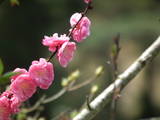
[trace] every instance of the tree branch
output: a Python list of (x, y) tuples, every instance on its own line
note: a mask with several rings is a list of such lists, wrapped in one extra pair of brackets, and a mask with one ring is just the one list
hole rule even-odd
[(97, 113), (103, 109), (103, 107), (112, 99), (108, 99), (111, 98), (114, 92), (115, 87), (118, 88), (124, 88), (138, 73), (142, 70), (144, 66), (151, 62), (157, 56), (160, 51), (160, 37), (142, 54), (128, 69), (118, 76), (114, 83), (113, 83), (107, 88), (98, 96), (90, 103), (90, 108), (91, 106), (92, 110), (90, 110), (86, 108), (82, 109), (78, 115), (73, 118), (73, 120), (91, 120)]

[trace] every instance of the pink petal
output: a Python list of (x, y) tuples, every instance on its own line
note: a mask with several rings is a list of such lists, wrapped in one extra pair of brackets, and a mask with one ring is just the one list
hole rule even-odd
[(66, 67), (68, 64), (73, 58), (74, 53), (76, 49), (76, 44), (73, 42), (65, 42), (58, 51), (57, 56), (58, 59), (62, 67)]
[(18, 97), (20, 101), (25, 101), (33, 95), (36, 91), (36, 85), (33, 80), (34, 79), (30, 78), (29, 74), (23, 74), (19, 76), (11, 83), (10, 87), (10, 91), (14, 92), (12, 93), (14, 94)]
[(54, 79), (54, 73), (53, 64), (49, 62), (48, 63), (45, 59), (41, 58), (40, 59), (40, 60), (36, 62), (33, 62), (29, 69), (29, 74), (31, 78), (35, 81), (36, 85), (40, 87), (42, 89), (48, 89), (49, 87), (52, 83)]

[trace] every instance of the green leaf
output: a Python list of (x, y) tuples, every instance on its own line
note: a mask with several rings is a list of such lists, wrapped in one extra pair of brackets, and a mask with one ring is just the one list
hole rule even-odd
[(2, 60), (0, 58), (0, 75), (3, 73), (4, 67)]
[(3, 84), (5, 84), (9, 82), (11, 77), (14, 75), (18, 74), (20, 73), (14, 72), (10, 72), (6, 73), (2, 76), (0, 78), (0, 82), (1, 86)]
[(19, 6), (20, 2), (19, 4), (19, 0), (10, 0), (11, 6)]
[(114, 57), (116, 55), (117, 49), (115, 44), (113, 45), (112, 46), (112, 57)]

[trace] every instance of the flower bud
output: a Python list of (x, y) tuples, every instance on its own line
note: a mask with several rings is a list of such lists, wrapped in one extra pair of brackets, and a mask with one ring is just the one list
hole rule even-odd
[(96, 76), (100, 76), (102, 73), (104, 69), (103, 66), (99, 66), (96, 70), (95, 72)]
[(70, 82), (77, 79), (80, 75), (80, 71), (79, 70), (75, 70), (77, 71), (72, 72), (70, 76), (68, 78), (69, 83)]
[(92, 85), (91, 92), (93, 94), (97, 92), (99, 88), (98, 89), (98, 85), (94, 85), (93, 87)]
[(66, 87), (68, 84), (69, 83), (67, 78), (63, 78), (61, 84), (61, 86)]

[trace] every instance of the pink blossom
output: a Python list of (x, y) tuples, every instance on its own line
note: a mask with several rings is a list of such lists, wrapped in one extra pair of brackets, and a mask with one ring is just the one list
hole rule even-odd
[(10, 102), (8, 98), (6, 97), (1, 95), (0, 98), (0, 120), (10, 120), (11, 111), (10, 108)]
[(71, 27), (74, 27), (80, 19), (82, 16), (83, 15), (79, 13), (75, 13), (71, 16), (70, 21)]
[(88, 4), (89, 3), (93, 1), (91, 0), (84, 0), (84, 2)]
[(57, 48), (58, 48), (65, 42), (69, 41), (70, 38), (65, 35), (67, 34), (61, 35), (59, 38), (57, 33), (54, 33), (53, 36), (50, 37), (46, 36), (44, 38), (42, 42), (42, 43), (44, 46), (48, 46), (49, 47), (49, 51), (54, 52), (55, 52)]
[[(90, 27), (91, 23), (89, 19), (86, 17), (84, 17), (80, 20), (81, 17), (82, 15), (80, 13), (76, 13), (72, 15), (70, 21), (71, 27), (75, 26), (76, 24), (76, 26), (72, 32), (72, 36), (75, 41), (80, 42), (87, 38), (90, 34)], [(81, 21), (77, 24), (77, 23), (79, 20)]]
[(19, 100), (17, 96), (14, 95), (12, 91), (7, 91), (3, 92), (4, 93), (0, 96), (5, 96), (7, 99), (8, 97), (8, 99), (10, 102), (10, 107), (11, 113), (17, 113), (19, 110), (19, 106), (21, 105), (21, 101)]
[(35, 81), (36, 85), (40, 87), (42, 89), (48, 89), (49, 87), (52, 83), (54, 79), (54, 73), (53, 64), (49, 62), (47, 62), (44, 58), (40, 58), (40, 60), (38, 61), (33, 61), (32, 64), (29, 69), (29, 74), (31, 78)]
[(12, 113), (16, 113), (20, 111), (19, 106), (20, 108), (21, 102), (20, 100), (17, 96), (13, 95), (10, 100), (11, 101), (11, 105), (10, 105)]
[(57, 56), (58, 59), (60, 63), (63, 67), (66, 67), (71, 60), (72, 60), (74, 53), (76, 49), (76, 44), (73, 42), (65, 42), (58, 51)]
[(26, 69), (16, 68), (13, 72), (17, 73), (17, 74), (11, 77), (11, 82), (13, 82), (19, 75), (27, 73), (27, 70)]
[(28, 73), (24, 74), (22, 74), (17, 77), (11, 84), (10, 86), (10, 90), (14, 95), (18, 97), (18, 98), (21, 102), (25, 101), (33, 95), (36, 91), (36, 87), (37, 87), (33, 80), (33, 78), (32, 80)]

